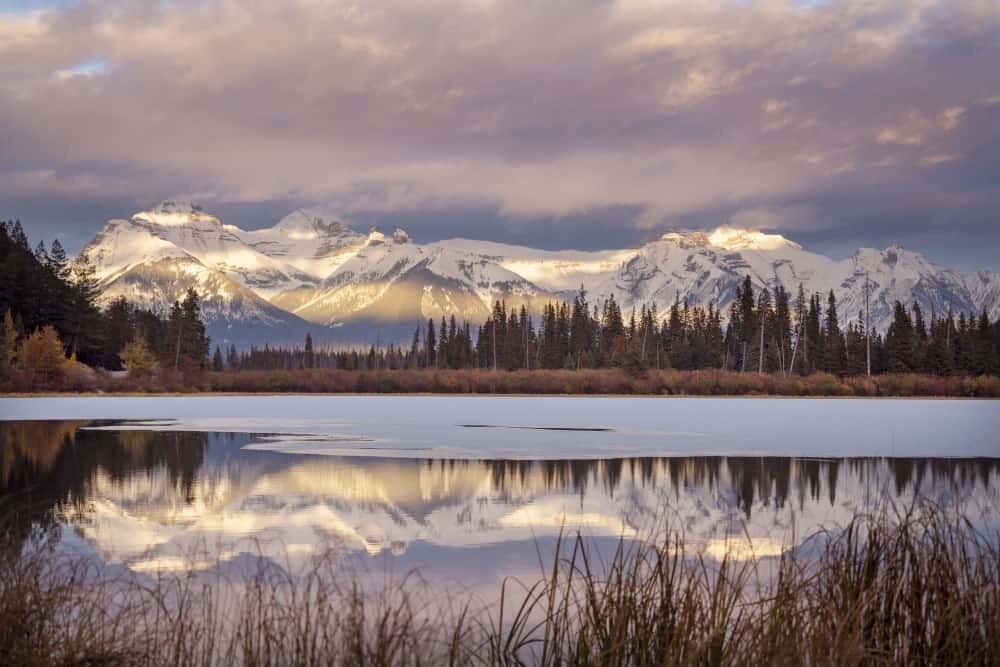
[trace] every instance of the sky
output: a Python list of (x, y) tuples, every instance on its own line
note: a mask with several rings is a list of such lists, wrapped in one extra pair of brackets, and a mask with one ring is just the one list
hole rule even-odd
[(858, 247), (900, 243), (950, 267), (1000, 269), (1000, 4), (994, 0), (404, 0), (244, 2), (237, 0), (84, 1), (0, 0), (0, 219), (20, 218), (33, 240), (59, 238), (72, 250), (93, 236), (106, 219), (125, 217), (170, 198), (194, 199), (227, 222), (246, 228), (269, 226), (297, 207), (321, 205), (355, 226), (405, 227), (419, 242), (459, 236), (556, 248), (628, 247), (670, 228), (711, 228), (725, 224), (781, 233), (811, 249), (842, 258)]

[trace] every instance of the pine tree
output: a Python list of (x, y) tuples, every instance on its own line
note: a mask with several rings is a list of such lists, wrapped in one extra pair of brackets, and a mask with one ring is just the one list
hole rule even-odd
[(926, 366), (925, 359), (927, 351), (928, 339), (928, 332), (922, 309), (918, 303), (914, 302), (912, 307), (913, 315), (913, 328), (914, 332), (913, 349), (913, 365), (915, 371), (926, 371)]
[(6, 370), (12, 366), (17, 355), (18, 345), (18, 333), (9, 307), (4, 313), (3, 319), (0, 322), (0, 370)]
[(419, 360), (420, 354), (420, 328), (419, 326), (415, 328), (411, 343), (409, 355), (410, 358), (411, 368), (416, 368), (423, 367)]
[(801, 375), (805, 375), (809, 372), (808, 365), (808, 349), (806, 331), (809, 304), (806, 297), (803, 284), (799, 283), (795, 307), (795, 333), (793, 341), (793, 347), (789, 363), (791, 372), (795, 372), (796, 367)]
[(887, 332), (886, 341), (888, 368), (891, 372), (901, 373), (914, 371), (914, 337), (913, 324), (902, 302), (896, 301), (893, 308), (893, 320)]
[(428, 318), (427, 331), (425, 338), (425, 349), (424, 354), (425, 364), (427, 368), (433, 368), (436, 364), (436, 345), (437, 343), (433, 318)]
[(979, 374), (995, 374), (998, 369), (998, 352), (993, 345), (993, 329), (988, 318), (985, 308), (981, 312), (976, 328), (976, 362), (973, 371)]
[(823, 333), (824, 355), (823, 370), (830, 373), (837, 374), (843, 373), (846, 363), (844, 339), (839, 324), (836, 306), (836, 299), (832, 288), (828, 296), (828, 303)]
[(68, 266), (69, 262), (66, 254), (59, 240), (57, 239), (53, 241), (50, 252), (48, 253), (49, 267), (57, 277), (65, 281), (69, 279), (69, 273)]
[(239, 370), (240, 366), (240, 358), (234, 344), (230, 344), (227, 352), (226, 363), (226, 368), (231, 371)]
[(748, 274), (744, 280), (743, 284), (737, 295), (739, 314), (739, 347), (738, 351), (740, 362), (739, 367), (741, 371), (754, 370), (752, 363), (753, 342), (757, 337), (758, 326), (755, 300), (751, 278)]
[(220, 347), (217, 345), (215, 348), (211, 364), (212, 370), (216, 372), (220, 372), (224, 370), (224, 366), (222, 353)]
[(99, 311), (96, 305), (98, 290), (98, 283), (95, 270), (85, 256), (80, 256), (74, 263), (72, 269), (72, 288), (69, 305), (69, 339), (68, 347), (71, 357), (82, 356), (86, 358), (92, 358), (99, 348)]
[(135, 335), (135, 325), (132, 306), (123, 296), (109, 303), (103, 314), (101, 332), (100, 354), (98, 363), (104, 368), (116, 369), (120, 367), (120, 361), (119, 354), (124, 347)]
[(210, 340), (207, 336), (204, 325), (201, 320), (200, 299), (197, 293), (193, 288), (189, 288), (181, 305), (184, 321), (184, 348), (192, 365), (199, 368), (203, 368), (207, 364), (210, 347)]
[[(774, 364), (784, 375), (787, 371), (790, 362), (791, 346), (791, 316), (789, 296), (783, 286), (779, 285), (775, 292), (775, 303), (774, 322), (772, 338), (775, 344)], [(772, 370), (776, 367), (772, 364)]]
[(821, 368), (823, 361), (823, 352), (824, 348), (823, 333), (821, 322), (820, 294), (815, 294), (811, 297), (806, 320), (805, 333), (806, 338), (804, 348), (807, 373), (812, 373)]
[(591, 356), (592, 344), (591, 336), (593, 331), (590, 321), (590, 313), (585, 289), (582, 285), (574, 299), (570, 322), (569, 339), (570, 354), (572, 355), (572, 363), (576, 368), (589, 367), (592, 362)]
[(932, 319), (928, 344), (924, 361), (924, 368), (927, 372), (939, 375), (950, 375), (953, 370), (953, 361), (949, 347), (949, 341), (953, 324), (950, 316), (945, 319)]
[(312, 336), (311, 338), (311, 332), (307, 332), (304, 345), (303, 363), (304, 367), (310, 369), (315, 367), (315, 355)]

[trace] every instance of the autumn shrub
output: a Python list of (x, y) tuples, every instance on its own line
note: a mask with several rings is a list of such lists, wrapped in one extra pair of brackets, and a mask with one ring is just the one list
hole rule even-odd
[(994, 376), (981, 376), (977, 377), (956, 379), (952, 378), (953, 382), (960, 383), (962, 395), (977, 397), (985, 397), (1000, 398), (1000, 376), (992, 375)]
[(141, 337), (136, 337), (125, 345), (119, 355), (121, 362), (130, 375), (137, 376), (147, 376), (156, 372), (159, 365), (155, 356), (149, 349), (145, 339)]
[(80, 392), (92, 391), (104, 383), (102, 378), (100, 378), (98, 372), (92, 368), (75, 360), (67, 360), (59, 377), (57, 386), (59, 390), (63, 391)]
[(46, 326), (41, 329), (35, 331), (22, 342), (18, 358), (21, 367), (47, 378), (52, 378), (62, 373), (66, 366), (67, 362), (62, 343), (54, 327)]

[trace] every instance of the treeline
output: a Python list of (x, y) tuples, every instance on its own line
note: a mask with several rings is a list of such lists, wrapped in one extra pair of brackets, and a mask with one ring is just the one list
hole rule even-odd
[(590, 304), (582, 288), (572, 301), (546, 304), (537, 323), (525, 307), (511, 308), (496, 302), (489, 317), (476, 328), (453, 317), (431, 320), (415, 330), (409, 345), (370, 346), (361, 350), (318, 348), (308, 335), (302, 348), (253, 347), (240, 351), (233, 346), (212, 348), (201, 319), (199, 295), (192, 289), (165, 314), (143, 309), (121, 298), (99, 309), (95, 271), (83, 258), (70, 263), (58, 241), (32, 249), (19, 222), (0, 222), (0, 372), (5, 378), (17, 373), (28, 374), (12, 386), (30, 386), (36, 377), (43, 385), (64, 374), (81, 379), (94, 368), (129, 371), (132, 376), (175, 373), (195, 384), (206, 384), (202, 371), (263, 371), (301, 369), (379, 370), (458, 369), (514, 370), (621, 369), (633, 375), (648, 370), (713, 370), (807, 376), (820, 371), (835, 376), (893, 373), (988, 375), (1000, 371), (1000, 322), (991, 322), (986, 314), (925, 314), (918, 305), (894, 304), (894, 320), (885, 334), (863, 327), (864, 313), (842, 328), (834, 293), (806, 295), (801, 285), (793, 298), (784, 288), (756, 290), (747, 276), (728, 311), (676, 302), (662, 315), (654, 306), (625, 314), (613, 297), (599, 305)]
[(512, 309), (497, 301), (490, 316), (473, 335), (469, 323), (458, 324), (454, 317), (436, 324), (433, 319), (415, 331), (409, 348), (393, 346), (363, 350), (316, 350), (308, 337), (304, 349), (252, 348), (238, 355), (234, 347), (224, 356), (216, 349), (215, 370), (265, 370), (307, 368), (331, 368), (350, 370), (477, 368), (503, 370), (618, 368), (638, 372), (646, 369), (713, 370), (809, 375), (820, 371), (838, 376), (888, 373), (906, 373), (983, 375), (997, 373), (1000, 347), (1000, 322), (991, 323), (984, 310), (978, 317), (949, 313), (927, 319), (917, 303), (909, 310), (897, 301), (892, 323), (885, 335), (864, 327), (864, 312), (843, 329), (834, 293), (807, 295), (801, 286), (793, 300), (784, 288), (755, 290), (748, 276), (739, 288), (723, 325), (723, 314), (711, 304), (703, 308), (676, 301), (662, 318), (655, 306), (630, 312), (627, 319), (612, 296), (599, 307), (590, 305), (582, 288), (572, 303), (546, 304), (537, 325), (524, 307)]
[(70, 263), (58, 239), (48, 248), (41, 242), (33, 250), (19, 221), (0, 222), (0, 374), (7, 377), (20, 373), (18, 387), (35, 382), (49, 386), (66, 375), (76, 382), (87, 382), (94, 367), (110, 370), (129, 369), (137, 374), (152, 373), (162, 368), (188, 373), (207, 368), (210, 345), (201, 319), (198, 295), (192, 290), (165, 315), (135, 306), (122, 298), (112, 302), (103, 310), (97, 305), (98, 283), (93, 267), (82, 257)]

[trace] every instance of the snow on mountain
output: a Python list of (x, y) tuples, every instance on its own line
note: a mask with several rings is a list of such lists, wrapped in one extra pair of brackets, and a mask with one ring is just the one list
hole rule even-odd
[(988, 316), (994, 321), (1000, 319), (1000, 272), (981, 270), (965, 277), (965, 281), (974, 303), (986, 308)]
[(165, 202), (150, 211), (137, 213), (129, 220), (111, 220), (79, 253), (95, 267), (103, 303), (122, 296), (144, 307), (165, 312), (174, 301), (182, 299), (189, 288), (194, 288), (202, 298), (202, 311), (209, 334), (215, 342), (244, 344), (266, 340), (276, 343), (298, 343), (314, 326), (271, 304), (266, 297), (277, 285), (286, 290), (290, 284), (301, 284), (314, 280), (311, 276), (260, 253), (243, 243), (235, 232), (243, 231), (221, 223), (217, 218), (204, 213), (196, 205)]
[(191, 202), (168, 201), (125, 220), (111, 220), (81, 252), (95, 266), (105, 300), (124, 295), (143, 304), (165, 308), (190, 285), (203, 292), (211, 329), (228, 340), (297, 341), (312, 326), (314, 337), (354, 343), (394, 340), (408, 336), (416, 323), (451, 316), (476, 323), (486, 318), (495, 300), (536, 312), (548, 301), (571, 298), (582, 285), (592, 303), (599, 304), (612, 295), (625, 310), (655, 305), (662, 316), (675, 300), (727, 309), (747, 274), (757, 289), (783, 287), (794, 295), (800, 283), (808, 294), (835, 292), (843, 322), (857, 318), (868, 295), (874, 327), (887, 328), (895, 300), (919, 303), (926, 313), (987, 311), (993, 319), (1000, 317), (1000, 274), (988, 271), (966, 274), (937, 266), (919, 254), (894, 245), (882, 250), (863, 248), (846, 260), (835, 260), (807, 250), (781, 235), (728, 227), (705, 231), (676, 230), (633, 248), (596, 251), (548, 250), (466, 239), (450, 239), (427, 244), (414, 243), (405, 231), (359, 233), (323, 209), (299, 209), (267, 229), (248, 231), (222, 221)]
[(236, 227), (230, 227), (243, 243), (258, 252), (276, 260), (280, 260), (318, 281), (324, 279), (358, 250), (366, 244), (367, 237), (352, 230), (336, 219), (316, 209), (299, 209), (279, 221), (273, 228), (253, 231), (243, 231)]
[(529, 278), (541, 288), (551, 290), (568, 299), (582, 285), (598, 304), (612, 295), (624, 310), (655, 305), (662, 316), (675, 299), (694, 305), (714, 304), (725, 311), (735, 297), (737, 288), (748, 274), (756, 289), (773, 289), (780, 285), (794, 295), (801, 283), (807, 294), (834, 292), (843, 321), (856, 320), (865, 305), (866, 278), (872, 325), (884, 330), (891, 320), (894, 300), (919, 303), (925, 312), (978, 312), (985, 306), (994, 319), (1000, 315), (1000, 278), (990, 271), (967, 275), (935, 265), (919, 254), (894, 245), (884, 250), (860, 249), (849, 259), (838, 261), (809, 251), (780, 235), (721, 227), (712, 232), (672, 231), (635, 249), (593, 252), (563, 251), (540, 251), (528, 248), (462, 240), (442, 242), (441, 245), (483, 249), (502, 266)]
[(413, 322), (453, 315), (477, 321), (485, 318), (494, 300), (504, 300), (511, 306), (525, 305), (537, 311), (544, 302), (558, 298), (553, 294), (539, 289), (529, 281), (480, 254), (439, 245), (420, 245), (412, 243), (405, 232), (397, 229), (391, 237), (372, 229), (364, 246), (340, 266), (316, 289), (297, 289), (276, 298), (275, 302), (307, 320), (332, 324), (340, 322)]

